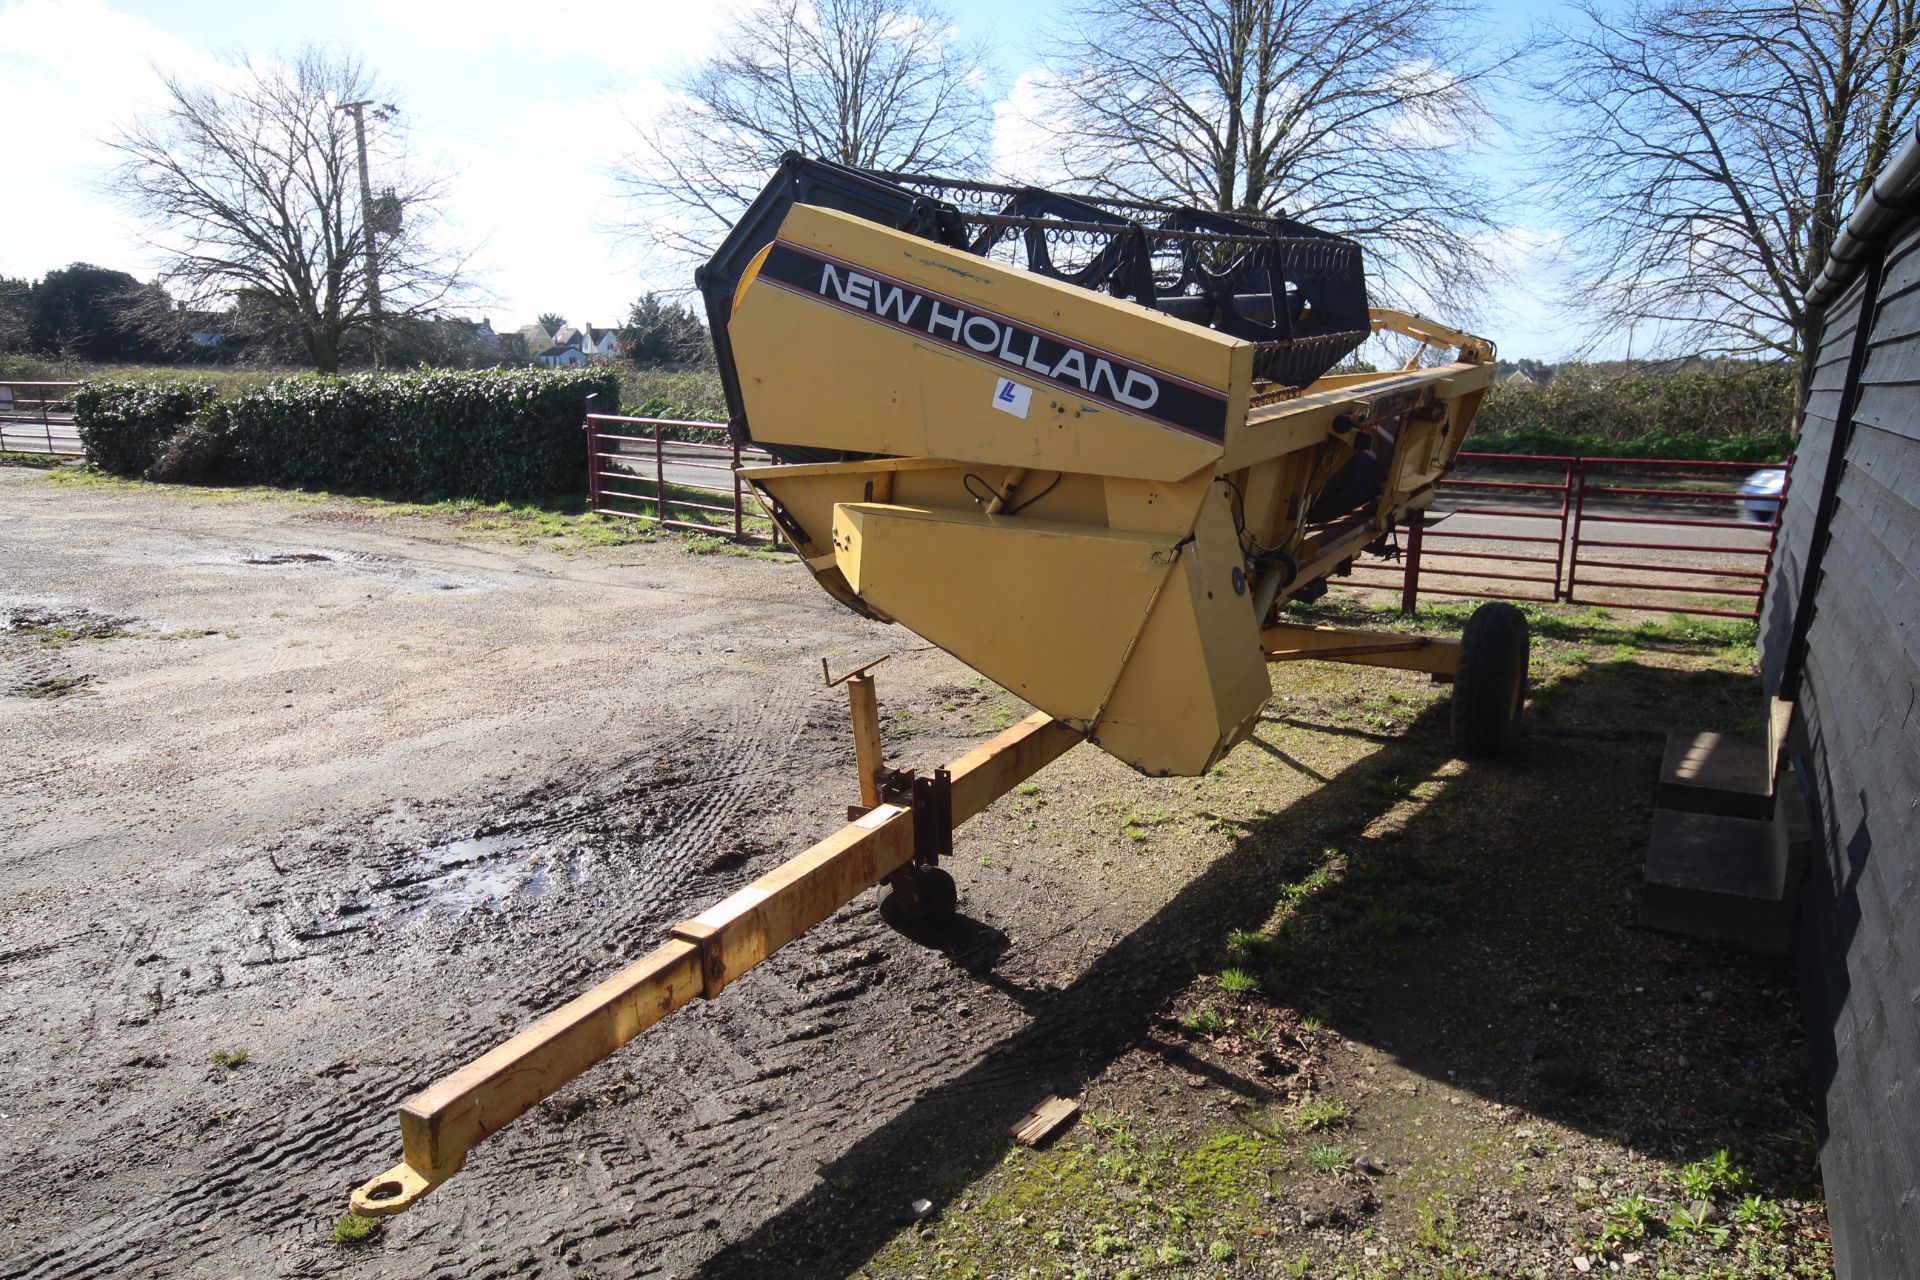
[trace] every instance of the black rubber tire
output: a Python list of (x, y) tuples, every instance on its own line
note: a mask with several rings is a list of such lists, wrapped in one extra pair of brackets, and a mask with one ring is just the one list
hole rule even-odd
[(940, 868), (919, 866), (905, 869), (877, 888), (877, 905), (882, 921), (895, 930), (906, 930), (918, 925), (935, 923), (949, 919), (957, 912), (957, 885), (950, 874)]
[(1464, 756), (1500, 756), (1514, 751), (1520, 745), (1522, 712), (1526, 698), (1530, 643), (1528, 624), (1524, 614), (1512, 604), (1493, 602), (1477, 607), (1464, 628), (1452, 698), (1451, 718), (1454, 749)]

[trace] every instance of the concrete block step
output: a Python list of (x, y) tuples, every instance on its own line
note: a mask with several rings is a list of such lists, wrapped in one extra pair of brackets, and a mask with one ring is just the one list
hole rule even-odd
[(1641, 926), (1705, 940), (1723, 942), (1770, 954), (1788, 954), (1795, 896), (1809, 853), (1809, 836), (1797, 785), (1787, 773), (1766, 820), (1655, 808), (1638, 918)]
[(1764, 738), (1676, 730), (1669, 732), (1655, 803), (1664, 809), (1762, 821), (1771, 817), (1773, 809), (1774, 756)]

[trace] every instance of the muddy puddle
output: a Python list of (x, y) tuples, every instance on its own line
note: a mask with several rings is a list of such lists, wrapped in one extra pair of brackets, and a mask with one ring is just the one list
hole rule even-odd
[(49, 605), (23, 605), (10, 608), (0, 618), (0, 691), (9, 696), (38, 700), (53, 700), (90, 692), (98, 677), (95, 673), (75, 670), (76, 647), (91, 642), (104, 642), (136, 636), (134, 619), (84, 609)]
[(355, 550), (325, 547), (298, 546), (290, 547), (257, 547), (222, 550), (200, 558), (198, 564), (228, 566), (252, 570), (289, 570), (301, 573), (339, 572), (372, 577), (407, 586), (440, 591), (490, 591), (502, 589), (508, 584), (501, 578), (452, 570), (443, 570)]
[(505, 833), (454, 840), (415, 851), (412, 860), (426, 872), (421, 884), (426, 887), (424, 907), (456, 912), (479, 910), (503, 911), (546, 898), (550, 889), (578, 883), (574, 867), (560, 864), (559, 854), (539, 838), (525, 833)]

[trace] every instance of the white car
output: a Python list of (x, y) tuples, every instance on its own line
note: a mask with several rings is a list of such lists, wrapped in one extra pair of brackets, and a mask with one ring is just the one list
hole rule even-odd
[(1786, 479), (1786, 469), (1782, 467), (1771, 467), (1752, 472), (1740, 487), (1739, 505), (1742, 518), (1753, 523), (1773, 524), (1780, 507), (1780, 499)]

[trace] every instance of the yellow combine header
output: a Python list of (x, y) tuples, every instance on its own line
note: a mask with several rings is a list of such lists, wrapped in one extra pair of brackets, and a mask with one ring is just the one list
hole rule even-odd
[[(857, 612), (903, 625), (1150, 774), (1201, 774), (1247, 734), (1271, 693), (1260, 632), (1280, 602), (1324, 590), (1323, 580), (1431, 499), (1492, 378), (1491, 344), (1403, 314), (1345, 306), (1352, 329), (1260, 342), (1203, 322), (1196, 307), (1160, 308), (998, 259), (977, 240), (948, 244), (855, 214), (791, 199), (735, 280), (724, 305), (728, 383), (737, 400), (736, 429), (791, 464), (744, 471), (822, 586)], [(1453, 351), (1449, 364), (1384, 373), (1319, 375), (1299, 386), (1262, 378), (1277, 353), (1299, 368), (1304, 350), (1329, 366), (1380, 327)], [(1141, 232), (1148, 260), (1161, 239), (1226, 260), (1266, 252), (1265, 280), (1277, 276), (1276, 254), (1307, 238), (1234, 229)], [(1100, 231), (1115, 246), (1126, 229), (1080, 220), (1102, 210), (1091, 205), (1052, 219), (1003, 213), (1022, 235)], [(1277, 296), (1306, 329), (1320, 300), (1295, 286)], [(1358, 249), (1322, 236), (1307, 244), (1320, 255)]]
[[(1084, 740), (1151, 774), (1201, 774), (1250, 732), (1271, 692), (1270, 664), (1313, 658), (1404, 668), (1454, 682), (1453, 734), (1464, 751), (1498, 751), (1514, 744), (1526, 685), (1526, 620), (1508, 604), (1482, 606), (1458, 643), (1282, 623), (1279, 605), (1325, 592), (1327, 578), (1430, 502), (1491, 381), (1491, 344), (1405, 314), (1368, 308), (1358, 246), (1287, 221), (859, 171), (790, 156), (700, 276), (735, 432), (779, 461), (743, 472), (822, 587), (858, 613), (908, 627), (1041, 709), (1032, 717), (924, 776), (885, 763), (872, 675), (847, 678), (859, 778), (857, 816), (840, 830), (677, 928), (652, 952), (400, 1106), (404, 1160), (352, 1194), (359, 1213), (402, 1212), (461, 1169), (476, 1145), (686, 1002), (712, 998), (749, 969), (876, 883), (882, 917), (900, 926), (953, 914), (957, 886), (940, 867), (956, 827)], [(1338, 363), (1380, 328), (1449, 353), (1442, 364), (1383, 373), (1335, 373)]]

